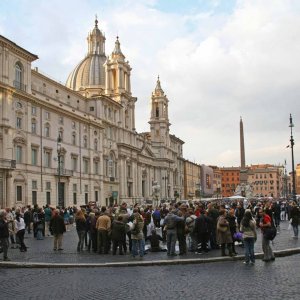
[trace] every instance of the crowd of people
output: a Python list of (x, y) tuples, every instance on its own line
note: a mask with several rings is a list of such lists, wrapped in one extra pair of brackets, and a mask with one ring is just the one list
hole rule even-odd
[[(184, 255), (188, 252), (203, 254), (214, 249), (219, 249), (222, 256), (237, 256), (236, 247), (237, 243), (245, 249), (245, 264), (255, 264), (254, 245), (257, 239), (257, 230), (262, 230), (262, 247), (264, 254), (263, 260), (267, 262), (275, 259), (270, 242), (274, 237), (281, 221), (289, 221), (294, 233), (294, 238), (298, 238), (298, 226), (300, 222), (300, 210), (295, 202), (275, 202), (269, 201), (253, 201), (248, 203), (236, 202), (227, 204), (220, 201), (216, 203), (192, 203), (188, 205), (184, 203), (163, 204), (154, 208), (150, 205), (142, 206), (137, 204), (129, 207), (126, 203), (111, 207), (95, 207), (83, 206), (79, 208), (71, 207), (62, 209), (46, 206), (42, 208), (37, 205), (24, 208), (9, 208), (0, 211), (0, 249), (3, 253), (3, 259), (7, 262), (9, 243), (12, 248), (18, 247), (22, 253), (28, 250), (24, 242), (25, 231), (33, 236), (38, 240), (42, 240), (46, 236), (53, 236), (53, 251), (63, 251), (63, 236), (65, 232), (70, 230), (70, 226), (76, 226), (78, 238), (76, 251), (80, 253), (85, 250), (104, 255), (109, 253), (122, 255), (130, 254), (134, 257), (140, 256), (141, 258), (148, 252), (165, 251), (168, 256)], [(179, 253), (176, 253), (175, 245), (178, 241)], [(150, 244), (146, 251), (146, 243)]]

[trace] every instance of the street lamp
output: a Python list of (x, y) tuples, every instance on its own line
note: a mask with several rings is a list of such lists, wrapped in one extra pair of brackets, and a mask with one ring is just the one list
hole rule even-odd
[(57, 147), (58, 165), (58, 205), (61, 209), (63, 205), (62, 201), (61, 188), (61, 143), (62, 141), (60, 133), (59, 134), (57, 140)]
[(292, 116), (290, 113), (290, 123), (289, 127), (291, 128), (291, 135), (290, 139), (291, 147), (292, 163), (292, 172), (293, 188), (292, 194), (293, 196), (293, 200), (296, 201), (296, 188), (295, 177), (294, 160), (294, 150), (293, 152), (294, 142), (292, 129), (294, 126), (294, 125), (292, 121)]

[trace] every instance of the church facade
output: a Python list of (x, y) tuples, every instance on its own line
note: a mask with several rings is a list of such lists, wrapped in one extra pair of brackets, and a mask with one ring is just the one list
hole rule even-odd
[(159, 77), (151, 97), (151, 109), (149, 123), (149, 132), (137, 133), (135, 125), (135, 106), (138, 99), (131, 94), (131, 67), (122, 52), (119, 37), (115, 42), (115, 47), (108, 57), (105, 52), (105, 37), (99, 28), (97, 19), (94, 28), (87, 36), (88, 47), (87, 56), (73, 69), (64, 86), (39, 72), (37, 68), (32, 69), (30, 64), (39, 57), (0, 35), (0, 207), (22, 206), (37, 204), (42, 205), (63, 206), (82, 205), (93, 201), (99, 205), (111, 205), (122, 202), (135, 203), (154, 198), (165, 199), (182, 198), (184, 190), (184, 164), (182, 148), (184, 143), (181, 139), (170, 133), (170, 124), (168, 110), (169, 101), (162, 88)]

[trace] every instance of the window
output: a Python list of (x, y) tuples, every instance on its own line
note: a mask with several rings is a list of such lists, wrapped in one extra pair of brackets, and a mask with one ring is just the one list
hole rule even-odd
[(85, 185), (84, 187), (84, 191), (87, 192), (88, 192), (88, 185)]
[(59, 116), (58, 121), (58, 123), (62, 125), (64, 122), (64, 120), (62, 116)]
[(21, 129), (22, 127), (22, 118), (19, 116), (17, 116), (16, 121), (16, 127), (17, 129)]
[(31, 125), (31, 133), (36, 134), (36, 129), (37, 131), (36, 125), (36, 121), (34, 120), (32, 120)]
[(94, 161), (94, 174), (99, 174), (99, 162), (98, 161)]
[(51, 203), (51, 194), (48, 190), (46, 193), (46, 204), (50, 205)]
[(18, 145), (17, 147), (16, 145), (16, 163), (22, 163), (22, 147)]
[(72, 170), (76, 172), (77, 170), (77, 157), (76, 156), (72, 156), (71, 158), (72, 164)]
[(46, 182), (46, 190), (51, 190), (51, 182)]
[(44, 132), (45, 137), (50, 137), (50, 126), (48, 123), (45, 125)]
[(131, 178), (131, 165), (128, 164), (127, 167), (127, 177), (130, 178)]
[(77, 203), (77, 194), (75, 191), (73, 194), (73, 204), (76, 205)]
[(32, 204), (35, 205), (37, 204), (37, 191), (32, 191)]
[(83, 159), (83, 172), (86, 174), (88, 174), (89, 170), (89, 160), (87, 159)]
[(18, 202), (22, 202), (22, 186), (16, 186), (16, 197), (17, 197), (16, 201)]
[(90, 107), (90, 111), (94, 111), (94, 107)]
[(94, 150), (97, 151), (98, 151), (98, 141), (96, 138), (94, 141)]
[(36, 180), (32, 180), (32, 189), (37, 189), (37, 181)]
[(37, 111), (36, 107), (34, 106), (32, 106), (31, 109), (31, 114), (35, 116)]
[(37, 165), (37, 158), (38, 152), (36, 148), (32, 148), (31, 151), (31, 164), (35, 166)]
[(44, 159), (45, 167), (46, 167), (50, 168), (51, 166), (51, 151), (45, 151), (44, 155)]
[(50, 113), (46, 111), (45, 114), (45, 118), (46, 120), (50, 120)]
[(25, 89), (25, 86), (23, 84), (23, 67), (21, 63), (19, 62), (17, 62), (15, 66), (15, 76), (14, 87), (20, 90), (23, 89), (21, 90)]
[(73, 184), (73, 191), (76, 192), (77, 190), (77, 184)]
[(76, 124), (73, 120), (72, 122), (72, 126), (71, 124), (73, 130), (74, 129), (76, 128)]
[(85, 193), (85, 203), (87, 206), (88, 202), (88, 193)]

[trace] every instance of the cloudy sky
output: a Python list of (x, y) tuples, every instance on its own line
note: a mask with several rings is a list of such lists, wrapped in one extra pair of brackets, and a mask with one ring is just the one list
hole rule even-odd
[(159, 0), (0, 0), (0, 34), (39, 56), (39, 60), (34, 64), (44, 73), (55, 79), (64, 83), (68, 75), (79, 61), (85, 56), (87, 49), (86, 36), (94, 25), (95, 14), (98, 14), (99, 26), (106, 36), (106, 54), (111, 54), (116, 36), (120, 37), (121, 47), (132, 68), (132, 92), (138, 99), (136, 106), (136, 128), (140, 132), (149, 130), (150, 98), (156, 83), (157, 75), (160, 76), (162, 86), (169, 99), (169, 117), (172, 124), (171, 132), (185, 141), (183, 157), (201, 164), (211, 164), (221, 166), (240, 166), (239, 139), (239, 127), (240, 115), (243, 119), (245, 135), (246, 164), (268, 163), (273, 164), (283, 164), (286, 158), (289, 172), (291, 168), (291, 151), (287, 147), (290, 138), (289, 113), (293, 114), (295, 147), (295, 163), (300, 163), (300, 0), (293, 0)]

